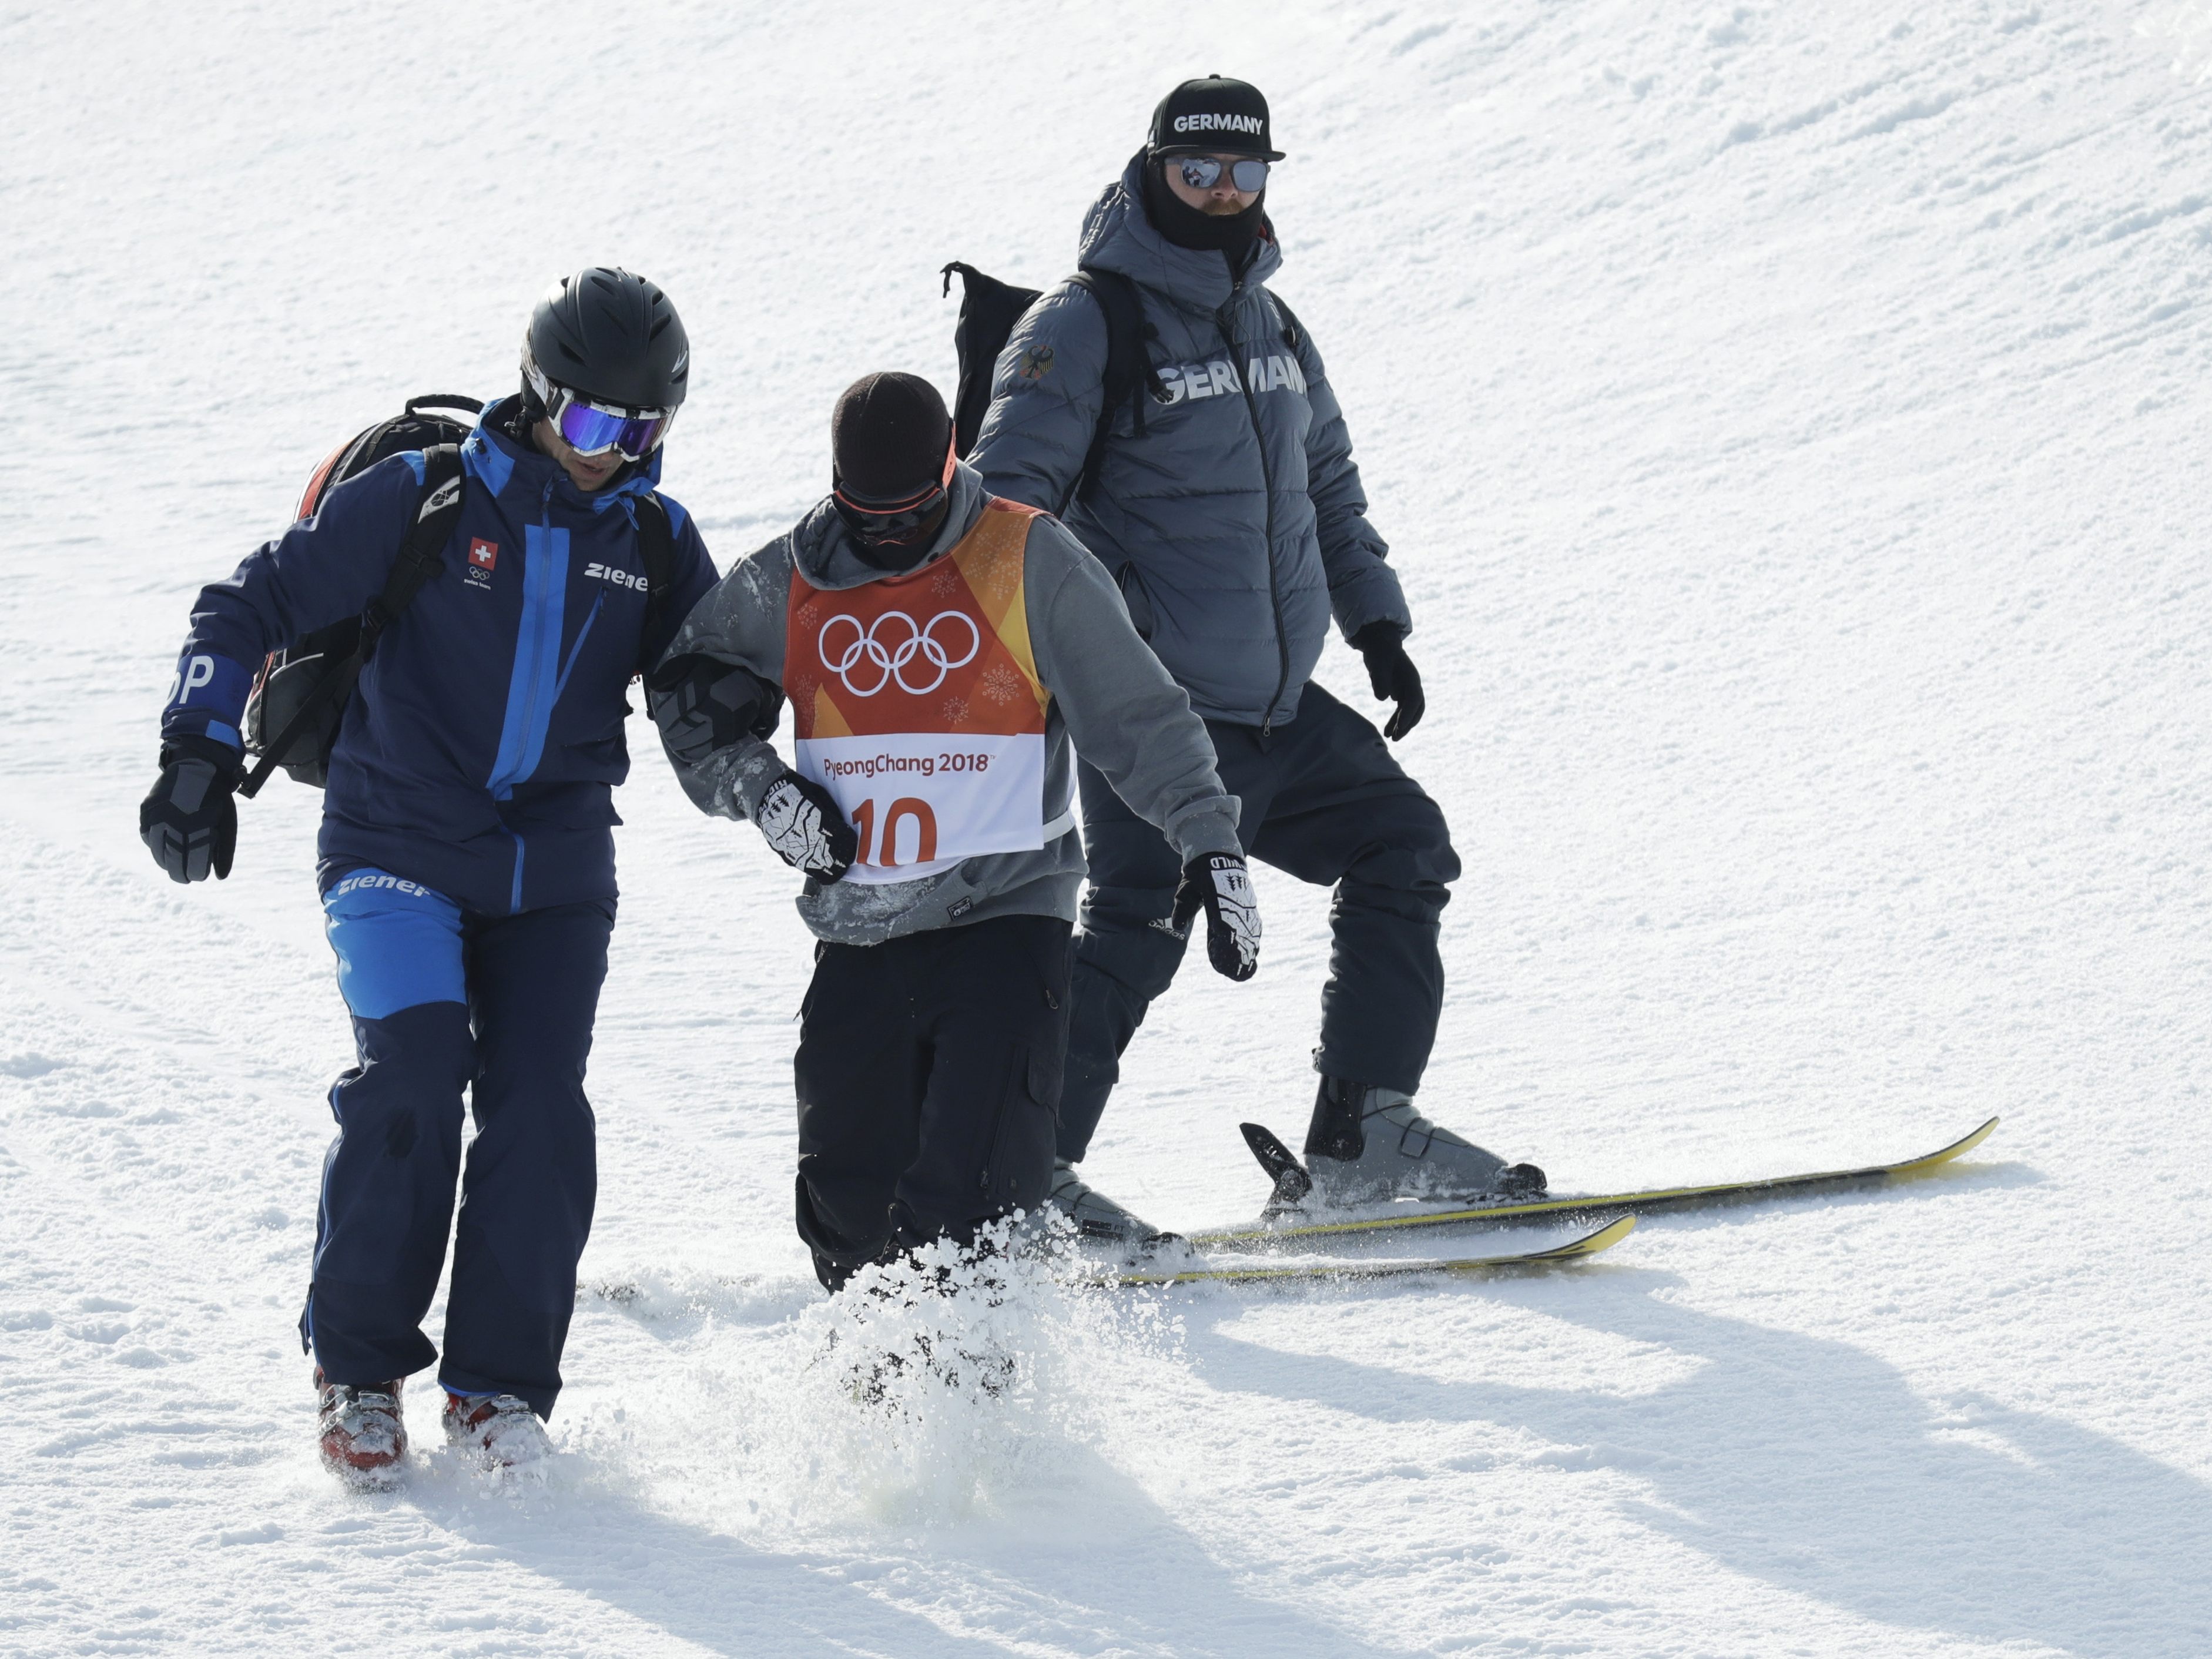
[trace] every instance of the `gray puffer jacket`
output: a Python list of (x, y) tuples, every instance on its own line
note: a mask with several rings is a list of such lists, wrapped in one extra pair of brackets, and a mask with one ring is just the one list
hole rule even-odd
[(1094, 489), (1070, 501), (1103, 407), (1108, 337), (1103, 313), (1092, 295), (1067, 282), (1043, 295), (1017, 325), (995, 367), (993, 402), (970, 459), (994, 493), (1058, 513), (1116, 579), (1139, 629), (1202, 716), (1257, 726), (1289, 721), (1321, 653), (1330, 612), (1347, 637), (1379, 619), (1410, 630), (1410, 616), (1383, 541), (1370, 525), (1346, 426), (1319, 356), (1301, 327), (1293, 348), (1264, 285), (1282, 263), (1270, 231), (1240, 283), (1221, 252), (1187, 250), (1164, 240), (1141, 207), (1141, 155), (1093, 206), (1084, 228), (1079, 264), (1124, 273), (1136, 283), (1154, 338), (1146, 343), (1167, 400), (1148, 399), (1142, 437), (1128, 405), (1115, 411)]
[[(1137, 635), (1103, 568), (1056, 520), (1034, 520), (1026, 544), (1024, 619), (1038, 678), (1048, 692), (1042, 811), (1048, 820), (1060, 813), (1073, 793), (1074, 748), (1101, 770), (1133, 810), (1160, 829), (1182, 857), (1237, 850), (1238, 800), (1224, 793), (1215, 769), (1213, 746), (1186, 697)], [(934, 875), (889, 884), (806, 882), (797, 904), (804, 922), (823, 940), (864, 946), (914, 933), (1010, 915), (1046, 915), (1073, 921), (1086, 860), (1076, 830), (1066, 823), (1039, 850), (981, 854)], [(700, 653), (737, 666), (777, 688), (784, 685), (787, 614), (793, 569), (816, 589), (843, 591), (880, 579), (884, 572), (860, 561), (833, 505), (825, 499), (792, 528), (735, 566), (688, 616), (665, 654)], [(694, 764), (670, 751), (670, 760), (692, 801), (708, 814), (751, 820), (766, 790), (787, 769), (775, 748), (746, 735)], [(975, 471), (957, 467), (946, 520), (917, 568), (950, 554), (984, 511), (988, 496)]]

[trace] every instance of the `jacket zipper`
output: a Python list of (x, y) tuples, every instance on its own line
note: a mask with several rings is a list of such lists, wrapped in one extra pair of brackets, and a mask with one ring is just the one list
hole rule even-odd
[(1242, 343), (1234, 335), (1230, 319), (1243, 284), (1241, 278), (1233, 283), (1231, 295), (1217, 314), (1217, 322), (1232, 353), (1231, 367), (1242, 388), (1255, 437), (1263, 481), (1266, 536), (1263, 551), (1267, 564), (1270, 599), (1278, 645), (1279, 668), (1278, 686), (1264, 713), (1261, 735), (1263, 745), (1272, 735), (1274, 711), (1285, 694), (1291, 663), (1275, 557), (1274, 515), (1273, 480), (1255, 395)]

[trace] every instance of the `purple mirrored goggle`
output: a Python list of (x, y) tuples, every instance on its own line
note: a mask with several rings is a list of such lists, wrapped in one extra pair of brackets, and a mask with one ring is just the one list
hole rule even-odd
[(615, 450), (629, 461), (641, 460), (653, 452), (664, 440), (674, 417), (674, 410), (633, 410), (597, 404), (567, 389), (556, 386), (547, 402), (547, 413), (564, 441), (580, 454), (587, 457)]
[(526, 353), (525, 373), (530, 385), (562, 440), (580, 455), (588, 457), (615, 450), (629, 461), (641, 460), (661, 444), (675, 416), (675, 410), (638, 410), (596, 403), (571, 389), (551, 382)]

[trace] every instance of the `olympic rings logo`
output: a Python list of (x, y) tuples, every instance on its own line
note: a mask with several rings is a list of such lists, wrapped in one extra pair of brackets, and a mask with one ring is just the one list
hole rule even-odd
[[(908, 695), (926, 695), (941, 686), (950, 672), (971, 663), (981, 649), (980, 629), (972, 618), (960, 611), (945, 611), (919, 628), (907, 613), (894, 611), (881, 614), (865, 630), (857, 618), (850, 614), (836, 615), (824, 623), (817, 637), (817, 653), (824, 666), (841, 678), (848, 691), (856, 697), (873, 696), (895, 682)], [(963, 653), (955, 658), (936, 635), (941, 625), (951, 623), (965, 628), (970, 637)], [(919, 659), (935, 672), (927, 684), (913, 684), (907, 671)], [(853, 681), (852, 673), (865, 665), (877, 671), (874, 683), (864, 689)], [(852, 629), (852, 638), (834, 649), (829, 642), (831, 633), (842, 626)], [(887, 644), (882, 634), (888, 625), (894, 625), (895, 643)], [(903, 637), (896, 637), (896, 629), (903, 629)]]

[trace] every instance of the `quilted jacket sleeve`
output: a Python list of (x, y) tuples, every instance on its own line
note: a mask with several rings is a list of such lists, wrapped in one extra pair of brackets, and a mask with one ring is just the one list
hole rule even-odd
[(1347, 639), (1370, 623), (1388, 620), (1411, 632), (1411, 617), (1396, 574), (1387, 562), (1388, 545), (1366, 517), (1367, 501), (1354, 459), (1347, 423), (1309, 333), (1301, 326), (1296, 348), (1312, 415), (1307, 438), (1308, 492), (1316, 511), (1319, 546), (1328, 579), (1332, 611), (1340, 629)]
[(1060, 513), (1075, 488), (1103, 410), (1108, 342), (1104, 315), (1094, 296), (1071, 280), (1042, 295), (1017, 324), (994, 368), (991, 404), (969, 459), (992, 494), (1054, 513)]

